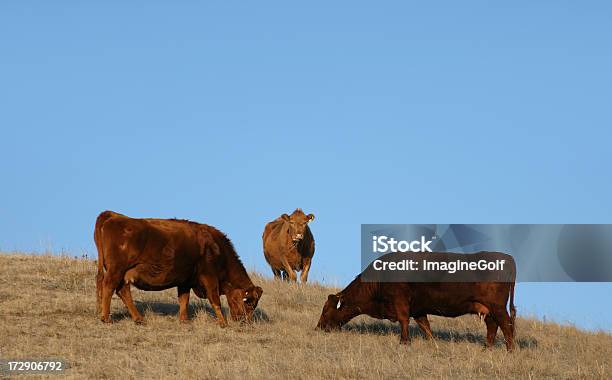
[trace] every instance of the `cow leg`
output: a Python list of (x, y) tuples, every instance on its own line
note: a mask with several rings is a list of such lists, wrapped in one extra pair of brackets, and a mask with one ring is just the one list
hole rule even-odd
[(188, 310), (189, 301), (190, 293), (190, 287), (185, 287), (179, 286), (178, 288), (179, 314), (179, 321), (184, 322), (189, 321)]
[(395, 304), (397, 318), (400, 323), (401, 329), (400, 344), (410, 344), (409, 325), (410, 319), (409, 308), (407, 304), (403, 302), (399, 302)]
[(308, 275), (311, 264), (311, 258), (304, 258), (303, 263), (303, 268), (301, 274), (301, 281), (302, 283), (306, 283), (308, 278)]
[(272, 271), (275, 279), (279, 279), (282, 280), (282, 271), (280, 269), (276, 269), (272, 268)]
[(102, 295), (101, 320), (106, 323), (111, 323), (110, 314), (110, 307), (112, 295), (119, 286), (122, 280), (122, 276), (114, 271), (113, 268), (109, 268), (105, 274), (102, 283)]
[(102, 297), (103, 285), (104, 273), (102, 272), (98, 272), (96, 276), (96, 314), (99, 315), (101, 314), (102, 304)]
[(401, 319), (399, 320), (401, 328), (400, 343), (401, 344), (409, 344), (410, 342), (409, 328), (409, 324), (410, 318), (405, 318), (407, 319)]
[(499, 307), (494, 310), (494, 316), (495, 320), (501, 329), (503, 333), (505, 340), (506, 346), (508, 351), (512, 351), (513, 347), (513, 341), (514, 339), (512, 330), (511, 321), (510, 317), (505, 307)]
[(289, 278), (289, 281), (297, 282), (297, 276), (295, 272), (290, 265), (286, 257), (283, 257), (282, 260), (283, 267), (285, 271)]
[(489, 348), (493, 347), (498, 327), (498, 326), (494, 319), (490, 314), (485, 317), (485, 321), (487, 329), (487, 337), (486, 346)]
[(425, 316), (414, 318), (421, 330), (426, 336), (429, 339), (434, 339), (430, 325), (426, 314)]
[(201, 281), (205, 287), (208, 299), (212, 306), (216, 316), (218, 320), (219, 325), (223, 328), (227, 326), (227, 322), (222, 312), (219, 291), (218, 282), (216, 278), (212, 278), (208, 276), (201, 276)]
[(131, 287), (129, 283), (127, 283), (122, 285), (119, 289), (116, 290), (117, 295), (119, 296), (127, 308), (132, 318), (135, 323), (143, 323), (143, 318), (135, 306), (132, 298), (131, 291)]

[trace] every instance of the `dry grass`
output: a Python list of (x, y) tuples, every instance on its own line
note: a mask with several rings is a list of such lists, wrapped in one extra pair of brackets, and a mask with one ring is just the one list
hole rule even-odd
[(508, 354), (502, 344), (499, 331), (497, 345), (493, 350), (483, 350), (485, 327), (479, 320), (469, 316), (455, 319), (431, 318), (436, 344), (425, 340), (416, 328), (412, 330), (413, 340), (411, 346), (399, 346), (398, 325), (362, 317), (356, 319), (340, 332), (325, 333), (314, 330), (327, 294), (337, 290), (314, 284), (304, 286), (277, 282), (256, 275), (253, 281), (265, 288), (256, 323), (247, 326), (232, 322), (227, 329), (220, 329), (214, 322), (208, 303), (193, 298), (190, 307), (193, 321), (179, 324), (176, 291), (152, 292), (134, 291), (134, 298), (146, 317), (144, 326), (132, 323), (121, 301), (114, 297), (112, 309), (116, 323), (103, 325), (95, 316), (94, 261), (61, 257), (0, 254), (0, 357), (6, 359), (55, 357), (64, 359), (72, 366), (64, 375), (74, 378), (305, 378), (552, 378), (556, 379), (595, 378), (610, 378), (612, 361), (612, 335), (587, 332), (570, 327), (521, 318), (517, 320), (517, 351)]

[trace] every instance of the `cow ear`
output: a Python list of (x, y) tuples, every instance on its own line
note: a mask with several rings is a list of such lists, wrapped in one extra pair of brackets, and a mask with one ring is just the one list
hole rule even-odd
[(289, 221), (289, 217), (288, 214), (285, 213), (281, 215), (281, 218), (286, 221)]
[(307, 216), (308, 218), (308, 222), (310, 222), (314, 220), (315, 219), (315, 215), (311, 213)]

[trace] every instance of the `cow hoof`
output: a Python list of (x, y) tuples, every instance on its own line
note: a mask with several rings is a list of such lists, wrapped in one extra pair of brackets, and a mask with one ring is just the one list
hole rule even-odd
[(400, 344), (403, 345), (409, 345), (410, 343), (410, 341), (406, 340), (400, 340)]
[(101, 321), (104, 323), (112, 323), (112, 321), (110, 317), (101, 317)]
[(144, 320), (143, 318), (139, 318), (139, 319), (134, 320), (134, 323), (138, 325), (142, 325), (144, 324)]
[(219, 327), (222, 328), (226, 328), (228, 325), (226, 321), (221, 321), (223, 322), (219, 322)]

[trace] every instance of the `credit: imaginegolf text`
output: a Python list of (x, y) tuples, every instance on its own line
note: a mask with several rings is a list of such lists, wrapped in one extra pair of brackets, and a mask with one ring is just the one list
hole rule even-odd
[(503, 271), (506, 261), (498, 259), (494, 261), (482, 260), (466, 262), (461, 260), (449, 261), (429, 261), (425, 259), (419, 260), (408, 259), (397, 261), (386, 261), (378, 259), (373, 262), (373, 269), (379, 271), (442, 271), (452, 274), (458, 271)]

